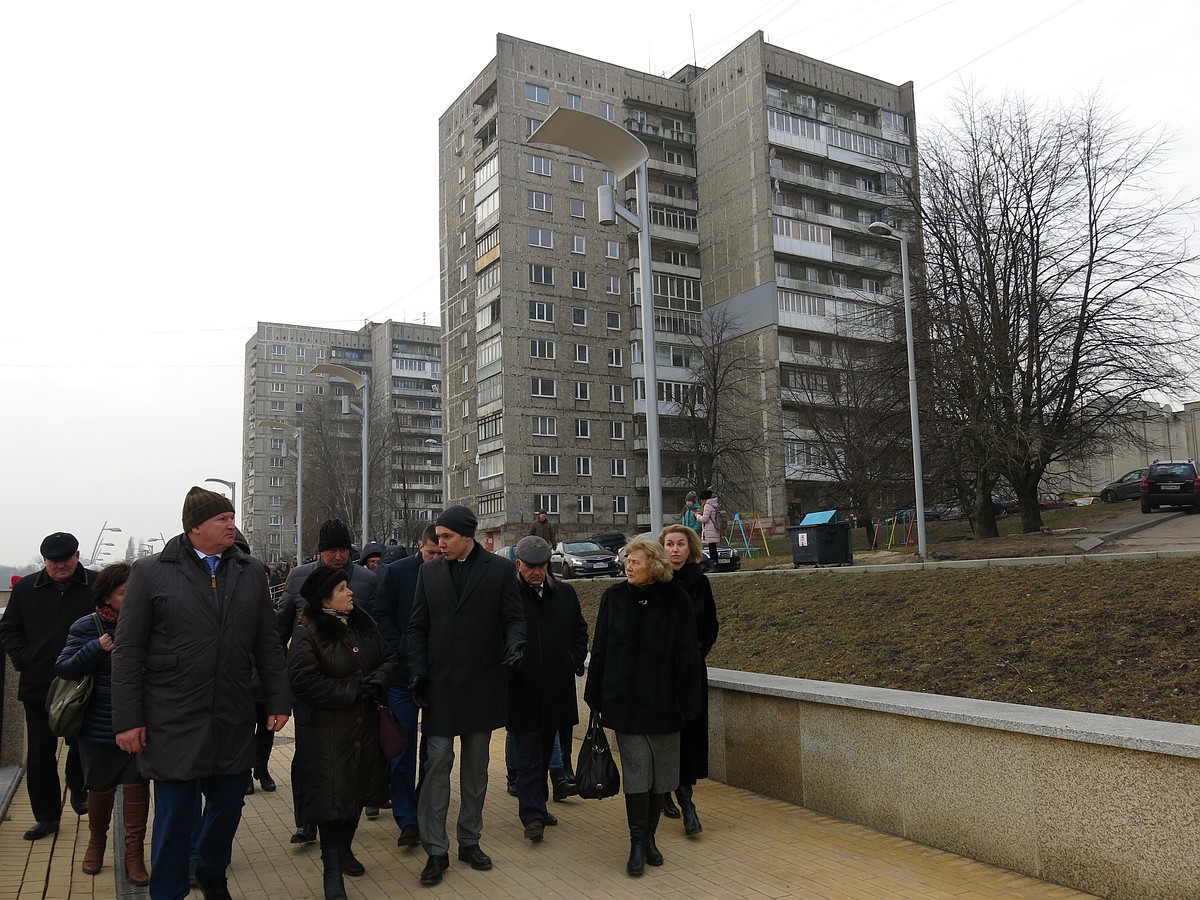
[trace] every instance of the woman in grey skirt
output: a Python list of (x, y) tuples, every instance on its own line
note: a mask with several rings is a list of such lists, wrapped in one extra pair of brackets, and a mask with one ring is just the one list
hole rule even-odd
[(603, 594), (598, 611), (584, 700), (600, 714), (601, 724), (615, 731), (620, 755), (630, 837), (629, 876), (642, 875), (645, 864), (662, 865), (664, 859), (654, 843), (661, 806), (661, 796), (679, 786), (680, 732), (685, 722), (699, 714), (701, 707), (702, 664), (691, 600), (681, 588), (672, 583), (673, 570), (662, 546), (651, 536), (639, 535), (626, 545), (626, 582), (612, 586)]

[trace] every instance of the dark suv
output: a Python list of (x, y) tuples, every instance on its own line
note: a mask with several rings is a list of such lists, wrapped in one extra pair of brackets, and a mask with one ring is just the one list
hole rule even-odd
[(1141, 483), (1141, 513), (1149, 513), (1160, 506), (1189, 506), (1195, 509), (1200, 507), (1200, 482), (1194, 461), (1158, 461), (1148, 467)]

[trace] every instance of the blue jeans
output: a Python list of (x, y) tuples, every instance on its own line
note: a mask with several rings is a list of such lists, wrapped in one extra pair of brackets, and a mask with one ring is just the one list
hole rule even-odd
[(408, 734), (408, 744), (404, 752), (390, 758), (390, 789), (393, 817), (400, 828), (417, 825), (417, 802), (416, 771), (418, 744), (417, 727), (418, 709), (406, 688), (393, 686), (388, 691), (388, 705)]
[(192, 836), (198, 789), (205, 799), (203, 821), (196, 847), (199, 867), (214, 875), (224, 875), (231, 861), (233, 841), (239, 824), (245, 795), (246, 773), (220, 775), (185, 781), (153, 781), (155, 808), (151, 844), (151, 876), (148, 893), (153, 900), (182, 900), (189, 892), (189, 858), (192, 854)]

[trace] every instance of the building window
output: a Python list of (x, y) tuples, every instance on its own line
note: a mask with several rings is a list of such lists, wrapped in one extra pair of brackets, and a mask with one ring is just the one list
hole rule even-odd
[(548, 397), (552, 398), (556, 396), (556, 389), (554, 379), (534, 377), (531, 382), (531, 395), (535, 397)]
[(536, 436), (556, 436), (556, 418), (552, 416), (534, 416), (532, 423), (532, 434)]
[(553, 308), (553, 304), (541, 301), (529, 301), (529, 318), (534, 321), (550, 322), (554, 322)]
[(569, 180), (576, 183), (583, 183), (584, 179), (583, 172), (583, 166), (580, 164), (573, 163), (568, 164)]
[(609, 348), (607, 352), (608, 362), (608, 366), (613, 367), (619, 367), (623, 366), (623, 354), (621, 348)]
[(581, 199), (573, 198), (570, 201), (570, 216), (576, 218), (584, 218), (586, 214), (585, 202)]
[(584, 236), (578, 235), (571, 235), (571, 252), (575, 254), (584, 254), (586, 250), (586, 240)]
[(628, 497), (623, 495), (613, 496), (613, 513), (619, 515), (628, 513)]
[(575, 382), (575, 400), (580, 401), (590, 401), (590, 382)]
[(278, 401), (274, 400), (270, 402), (270, 408), (272, 412), (283, 412), (286, 408), (286, 403), (283, 401)]
[(527, 190), (527, 207), (532, 210), (552, 212), (552, 198), (550, 194), (541, 191)]
[(533, 463), (533, 475), (557, 476), (559, 473), (559, 457), (551, 455), (535, 455)]
[(615, 403), (624, 403), (624, 386), (619, 384), (609, 384), (609, 401)]
[(286, 356), (286, 349), (285, 345), (277, 344), (272, 346), (272, 356)]
[(592, 458), (582, 456), (576, 458), (576, 474), (580, 477), (591, 477), (592, 473)]
[(574, 326), (586, 326), (587, 322), (587, 312), (585, 308), (577, 307), (573, 307), (572, 312), (572, 321)]
[(279, 375), (286, 375), (286, 364), (282, 363), (275, 363), (272, 367), (272, 374)]
[(668, 264), (684, 267), (689, 266), (688, 256), (686, 252), (680, 251), (668, 250), (665, 255), (665, 259)]
[(528, 242), (530, 246), (548, 248), (553, 249), (553, 234), (552, 230), (532, 227), (528, 229)]
[(270, 526), (283, 526), (283, 517), (280, 515), (271, 515), (268, 520)]
[(284, 450), (285, 442), (283, 438), (270, 438), (270, 450), (280, 451)]
[(536, 495), (536, 500), (535, 505), (537, 509), (544, 509), (548, 514), (555, 515), (559, 515), (559, 498), (557, 494), (547, 494), (545, 495)]
[(271, 457), (269, 463), (269, 468), (283, 468), (283, 459), (279, 457)]
[(571, 276), (572, 277), (572, 289), (587, 290), (587, 273), (579, 270), (572, 270)]
[(567, 108), (581, 110), (582, 108), (582, 100), (581, 95), (571, 93), (567, 93), (567, 102), (566, 104)]
[(269, 487), (284, 487), (284, 476), (269, 476)]
[(610, 434), (612, 440), (623, 441), (625, 438), (625, 429), (623, 421), (612, 421), (610, 424)]
[(620, 295), (621, 291), (621, 281), (620, 276), (610, 275), (605, 277), (605, 286), (606, 294), (613, 295)]
[(601, 116), (609, 121), (615, 121), (615, 110), (613, 104), (605, 101), (601, 101), (600, 106), (600, 112)]
[(543, 120), (538, 118), (528, 117), (526, 119), (526, 131), (525, 136), (528, 137), (532, 135), (537, 129), (539, 127)]
[(593, 514), (593, 499), (591, 495), (577, 495), (577, 502), (578, 512), (581, 514)]
[(466, 419), (470, 417), (470, 400), (462, 400), (461, 418)]
[(278, 508), (282, 507), (283, 503), (282, 496), (278, 495), (271, 495), (269, 499), (269, 505), (274, 508)]
[(530, 264), (529, 269), (529, 274), (530, 282), (535, 284), (554, 285), (554, 270), (552, 266), (548, 266), (535, 264)]
[(589, 349), (587, 344), (574, 344), (574, 361), (578, 363), (589, 363)]
[(530, 354), (531, 358), (540, 359), (555, 359), (555, 346), (554, 341), (548, 340), (535, 340), (530, 340)]
[(273, 382), (272, 384), (271, 391), (275, 393), (282, 393), (286, 392), (286, 384), (279, 382)]
[(526, 154), (527, 173), (549, 177), (552, 173), (552, 161), (548, 158), (532, 154)]
[(525, 95), (526, 99), (539, 104), (549, 105), (549, 92), (548, 88), (538, 85), (530, 83), (525, 83)]
[(601, 177), (601, 184), (608, 186), (615, 186), (615, 173), (609, 170), (602, 170)]
[(575, 431), (577, 439), (590, 439), (591, 435), (590, 424), (590, 420), (584, 419), (577, 419), (575, 422)]
[(619, 242), (614, 240), (608, 240), (606, 243), (605, 257), (611, 259), (619, 259)]
[(611, 461), (611, 474), (615, 477), (627, 477), (627, 462), (625, 458), (613, 458)]

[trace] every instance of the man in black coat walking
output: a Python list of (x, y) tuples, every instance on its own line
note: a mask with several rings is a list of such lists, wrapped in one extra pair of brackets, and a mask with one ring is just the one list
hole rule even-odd
[[(24, 839), (32, 841), (58, 832), (62, 806), (62, 794), (56, 759), (58, 739), (50, 730), (45, 703), (55, 664), (65, 644), (71, 624), (95, 610), (90, 586), (95, 576), (80, 564), (77, 539), (69, 533), (57, 532), (43, 539), (40, 548), (45, 568), (16, 582), (0, 625), (0, 642), (19, 674), (18, 697), (25, 709), (27, 748), (25, 780), (36, 824), (24, 833)], [(75, 739), (69, 739), (65, 771), (73, 810), (81, 816), (87, 811), (82, 770)]]
[(588, 630), (574, 589), (566, 583), (557, 583), (547, 572), (552, 547), (542, 538), (530, 534), (516, 544), (518, 588), (526, 620), (527, 641), (521, 664), (510, 669), (508, 727), (514, 743), (514, 763), (519, 811), (525, 837), (536, 843), (543, 840), (545, 826), (552, 822), (547, 807), (547, 777), (555, 736), (561, 727), (577, 724), (578, 716), (574, 678), (583, 675), (587, 648)]
[(504, 667), (519, 664), (525, 643), (525, 623), (512, 562), (485, 550), (473, 540), (478, 520), (466, 506), (451, 506), (435, 522), (442, 557), (421, 566), (406, 639), (411, 693), (416, 704), (423, 709), (422, 723), (427, 755), (418, 803), (418, 827), (429, 858), (420, 879), (423, 885), (438, 884), (449, 865), (446, 819), (450, 793), (449, 780), (454, 757), (453, 737), (460, 737), (460, 808), (457, 826), (458, 858), (478, 870), (491, 869), (492, 862), (479, 846), (491, 733), (507, 721), (507, 679)]

